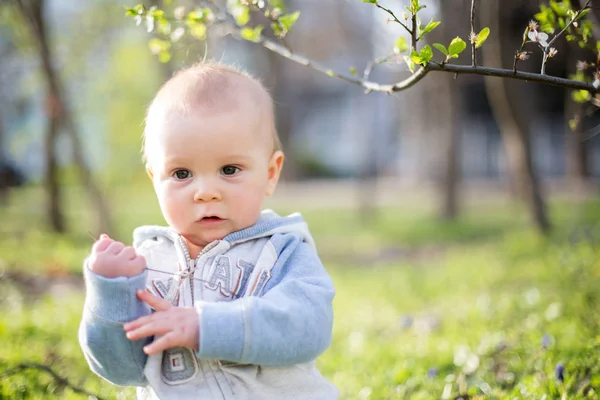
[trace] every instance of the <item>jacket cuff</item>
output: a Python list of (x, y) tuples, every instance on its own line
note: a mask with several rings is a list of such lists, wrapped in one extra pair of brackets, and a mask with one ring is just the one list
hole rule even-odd
[(91, 271), (85, 262), (84, 269), (84, 276), (86, 284), (86, 295), (85, 308), (94, 315), (107, 320), (121, 323), (130, 321), (139, 317), (150, 313), (148, 305), (136, 297), (136, 291), (140, 289), (145, 291), (148, 272), (145, 271), (140, 274), (130, 278), (125, 277), (107, 278), (101, 276)]
[(199, 358), (219, 359), (236, 362), (242, 362), (244, 344), (247, 340), (246, 323), (244, 315), (244, 308), (242, 302), (237, 301), (229, 302), (207, 302), (199, 301), (194, 305), (199, 315), (199, 349), (197, 353)]

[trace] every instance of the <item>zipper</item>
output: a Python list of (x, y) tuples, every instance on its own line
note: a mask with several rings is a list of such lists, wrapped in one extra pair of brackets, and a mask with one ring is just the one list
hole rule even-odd
[[(186, 273), (183, 279), (189, 278), (189, 283), (191, 295), (192, 305), (195, 303), (194, 286), (193, 281), (197, 263), (199, 262), (202, 257), (215, 247), (217, 246), (220, 241), (216, 240), (206, 245), (203, 249), (193, 261), (189, 252), (189, 248), (185, 241), (181, 235), (179, 235), (179, 243), (183, 251), (185, 259), (186, 265)], [(183, 282), (183, 280), (179, 283)]]

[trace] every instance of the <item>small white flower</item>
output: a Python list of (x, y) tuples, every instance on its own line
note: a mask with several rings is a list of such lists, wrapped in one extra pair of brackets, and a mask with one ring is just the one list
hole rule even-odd
[(548, 41), (548, 36), (546, 33), (535, 31), (530, 31), (528, 34), (529, 39), (533, 42), (541, 43), (540, 44), (541, 46), (546, 47), (548, 46), (547, 39)]
[(537, 22), (538, 21), (532, 20), (531, 19), (528, 25), (530, 31), (537, 31), (537, 30), (539, 26)]
[(469, 36), (469, 39), (471, 44), (475, 44), (476, 43), (478, 39), (478, 35), (474, 32), (472, 31)]
[(550, 57), (550, 58), (555, 56), (558, 52), (558, 50), (556, 48), (552, 47), (550, 49), (549, 47), (548, 53), (548, 57)]
[(576, 67), (578, 71), (585, 71), (583, 70), (587, 69), (588, 65), (586, 61), (577, 61)]
[(179, 26), (176, 30), (171, 33), (171, 39), (173, 42), (177, 42), (184, 34), (185, 32), (184, 28), (180, 27)]
[(183, 6), (179, 6), (181, 7), (177, 7), (174, 11), (174, 16), (177, 20), (181, 20), (184, 18), (185, 12), (185, 7)]

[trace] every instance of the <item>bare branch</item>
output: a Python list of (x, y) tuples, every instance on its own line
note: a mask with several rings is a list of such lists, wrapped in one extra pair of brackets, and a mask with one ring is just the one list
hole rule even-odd
[[(471, 0), (471, 15), (470, 19), (471, 29), (471, 35), (475, 35), (475, 27), (474, 23), (475, 17), (475, 0)], [(472, 66), (475, 67), (477, 66), (476, 49), (476, 44), (472, 42), (471, 46), (472, 54)]]
[(22, 363), (15, 366), (6, 370), (0, 374), (0, 378), (4, 378), (13, 375), (17, 374), (25, 370), (30, 369), (34, 369), (43, 371), (51, 375), (59, 385), (70, 388), (74, 392), (99, 400), (104, 400), (104, 398), (96, 394), (90, 392), (83, 388), (74, 385), (66, 378), (60, 375), (48, 366), (42, 364), (26, 362), (27, 363)]

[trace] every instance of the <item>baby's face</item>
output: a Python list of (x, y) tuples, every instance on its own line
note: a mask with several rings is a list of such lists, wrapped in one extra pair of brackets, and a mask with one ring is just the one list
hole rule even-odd
[(242, 110), (237, 110), (218, 114), (171, 118), (158, 126), (147, 140), (148, 171), (152, 179), (162, 212), (168, 224), (185, 238), (194, 257), (205, 245), (228, 234), (252, 226), (259, 218), (265, 195), (273, 194), (283, 160), (283, 153), (272, 151), (272, 138), (266, 124), (256, 116)]

